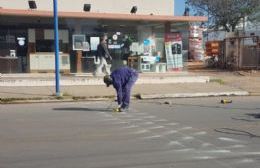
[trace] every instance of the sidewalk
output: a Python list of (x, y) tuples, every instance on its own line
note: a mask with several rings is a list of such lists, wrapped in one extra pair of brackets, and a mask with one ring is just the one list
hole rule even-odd
[[(149, 74), (140, 74), (140, 77), (132, 92), (132, 96), (137, 96), (144, 99), (155, 98), (187, 97), (223, 96), (235, 95), (240, 96), (249, 95), (248, 91), (251, 93), (260, 93), (260, 87), (259, 85), (260, 79), (256, 77), (245, 77), (240, 75), (236, 75), (236, 73), (212, 71), (202, 71), (196, 72), (189, 73), (183, 72), (184, 73)], [(5, 81), (20, 81), (27, 80), (29, 86), (18, 86), (12, 85), (8, 86), (0, 86), (0, 97), (2, 101), (6, 99), (24, 100), (28, 99), (33, 100), (49, 100), (55, 99), (55, 89), (53, 81), (53, 75), (45, 74), (47, 75), (41, 77), (37, 75), (33, 76), (28, 75), (19, 77), (12, 75), (2, 77), (0, 80)], [(85, 100), (94, 99), (107, 98), (115, 96), (115, 90), (111, 87), (107, 88), (103, 83), (102, 77), (96, 78), (92, 76), (88, 76), (85, 74), (79, 74), (71, 76), (63, 76), (62, 78), (71, 81), (70, 85), (65, 85), (61, 86), (61, 90), (66, 100), (76, 100), (81, 99)], [(35, 86), (32, 82), (39, 79), (40, 83), (47, 80), (52, 80), (50, 85)], [(211, 81), (215, 82), (209, 82), (209, 76), (211, 77)]]
[[(139, 74), (139, 79), (136, 84), (156, 84), (189, 83), (205, 83), (209, 82), (210, 77), (206, 76), (202, 76), (194, 74), (191, 74), (187, 72), (176, 72), (172, 73), (143, 73)], [(0, 87), (10, 87), (31, 86), (55, 86), (55, 78), (54, 74), (3, 74), (0, 78)], [(103, 76), (98, 76), (96, 77), (89, 73), (84, 74), (75, 74), (65, 75), (60, 77), (60, 86), (81, 86), (92, 85), (94, 86), (99, 85), (104, 85), (103, 80)]]
[[(133, 89), (132, 96), (138, 95), (142, 98), (155, 98), (178, 97), (191, 97), (214, 96), (242, 95), (247, 95), (247, 92), (243, 92), (243, 90), (234, 88), (216, 83), (206, 83), (205, 84), (197, 83), (189, 84), (191, 83), (179, 84), (151, 84), (135, 85)], [(20, 99), (51, 99), (55, 93), (55, 87), (44, 86), (46, 87), (0, 87), (0, 97), (3, 99), (9, 98)], [(80, 99), (96, 98), (113, 97), (115, 94), (115, 90), (111, 87), (108, 88), (102, 85), (98, 85), (94, 86), (69, 86), (61, 87), (62, 93), (70, 99), (73, 99), (80, 96)]]
[(211, 80), (220, 80), (223, 84), (224, 85), (234, 88), (235, 88), (247, 91), (251, 94), (250, 95), (260, 96), (260, 71), (233, 71), (235, 72), (230, 71), (212, 70), (206, 70), (191, 71), (191, 73), (198, 75), (202, 75), (210, 76)]

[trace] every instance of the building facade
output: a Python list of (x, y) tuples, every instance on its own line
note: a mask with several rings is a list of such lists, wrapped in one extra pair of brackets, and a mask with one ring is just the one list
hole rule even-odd
[[(171, 0), (164, 0), (151, 2), (151, 0), (87, 0), (76, 0), (72, 1), (64, 0), (58, 0), (59, 20), (59, 34), (60, 52), (61, 72), (75, 72), (79, 73), (86, 72), (93, 72), (95, 69), (95, 63), (96, 47), (99, 42), (99, 37), (106, 33), (108, 36), (108, 46), (113, 58), (112, 65), (112, 70), (126, 64), (141, 71), (152, 71), (152, 66), (156, 63), (166, 63), (168, 57), (165, 48), (165, 36), (176, 30), (175, 27), (179, 25), (184, 25), (190, 22), (198, 22), (208, 20), (204, 17), (194, 16), (173, 16), (174, 10), (174, 2)], [(53, 24), (52, 1), (40, 0), (35, 0), (35, 5), (33, 9), (29, 7), (29, 1), (25, 0), (11, 0), (13, 1), (0, 0), (0, 73), (11, 73), (54, 72), (54, 35)], [(136, 6), (134, 13), (129, 13), (134, 6)], [(88, 9), (83, 10), (85, 3)]]
[[(148, 15), (152, 13), (156, 15), (173, 15), (174, 13), (174, 1), (172, 0), (116, 0), (76, 0), (72, 1), (66, 0), (58, 0), (59, 11), (74, 12), (81, 12), (83, 9), (83, 4), (91, 4), (91, 9), (90, 11), (98, 13), (100, 12), (103, 13), (114, 13), (129, 14), (130, 11), (133, 6), (137, 6), (137, 13), (140, 14), (146, 14)], [(8, 9), (20, 9), (25, 10), (29, 9), (28, 2), (27, 0), (14, 0), (10, 1), (4, 0), (0, 0), (0, 7)], [(44, 0), (36, 0), (37, 9), (40, 10), (51, 11), (53, 7), (52, 0), (48, 1)]]

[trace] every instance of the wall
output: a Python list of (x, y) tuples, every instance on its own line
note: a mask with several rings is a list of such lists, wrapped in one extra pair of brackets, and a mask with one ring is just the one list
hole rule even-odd
[[(79, 12), (83, 11), (83, 5), (84, 3), (88, 3), (92, 5), (91, 7), (91, 11), (95, 12), (116, 13), (130, 13), (131, 8), (135, 5), (139, 7), (137, 13), (140, 14), (150, 14), (152, 13), (156, 15), (174, 15), (174, 1), (172, 0), (73, 0), (75, 1), (67, 0), (58, 0), (59, 7), (58, 7), (60, 11), (68, 11)], [(0, 7), (10, 9), (28, 9), (28, 1), (26, 0), (0, 0)], [(52, 0), (35, 0), (37, 5), (38, 10), (52, 10)]]

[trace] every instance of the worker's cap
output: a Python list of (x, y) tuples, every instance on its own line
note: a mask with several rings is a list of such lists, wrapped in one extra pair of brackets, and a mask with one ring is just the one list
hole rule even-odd
[(106, 75), (105, 77), (104, 75), (104, 82), (108, 88), (112, 83), (113, 81), (110, 75)]

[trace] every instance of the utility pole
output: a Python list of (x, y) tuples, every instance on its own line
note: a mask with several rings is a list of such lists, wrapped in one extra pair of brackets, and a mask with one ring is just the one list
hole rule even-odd
[(55, 76), (56, 96), (61, 96), (60, 91), (60, 82), (59, 65), (59, 40), (58, 23), (58, 7), (57, 0), (53, 0), (53, 4), (54, 20), (54, 29), (55, 45)]

